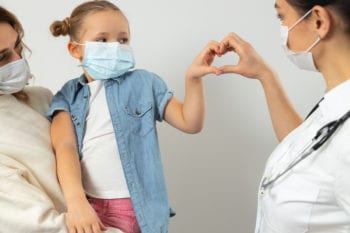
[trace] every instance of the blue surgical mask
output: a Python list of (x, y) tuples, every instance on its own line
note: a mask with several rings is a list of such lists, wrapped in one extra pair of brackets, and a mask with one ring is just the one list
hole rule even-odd
[(80, 45), (85, 45), (84, 57), (81, 65), (88, 73), (94, 80), (100, 80), (116, 78), (124, 74), (135, 66), (135, 61), (132, 49), (130, 46), (124, 45), (117, 42), (87, 42), (83, 44), (76, 43)]
[(321, 39), (319, 36), (316, 39), (309, 47), (306, 51), (300, 52), (294, 52), (289, 49), (287, 45), (289, 31), (290, 31), (303, 20), (313, 11), (311, 10), (310, 10), (305, 14), (290, 27), (285, 26), (281, 25), (281, 33), (282, 45), (286, 54), (287, 58), (299, 68), (301, 69), (318, 72), (318, 71), (314, 63), (313, 57), (311, 51), (312, 48), (318, 44)]
[[(15, 93), (20, 91), (27, 85), (28, 81), (32, 76), (27, 62), (26, 59), (22, 58), (20, 59), (12, 62), (2, 67), (0, 67), (0, 94), (10, 94)], [(23, 54), (22, 52), (22, 56), (23, 58)]]

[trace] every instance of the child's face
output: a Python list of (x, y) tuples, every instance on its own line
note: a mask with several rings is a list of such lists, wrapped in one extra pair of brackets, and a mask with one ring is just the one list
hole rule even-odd
[[(107, 42), (118, 42), (122, 44), (129, 44), (130, 38), (129, 25), (127, 20), (124, 15), (120, 12), (111, 10), (107, 10), (94, 13), (87, 16), (84, 20), (82, 25), (82, 29), (80, 33), (79, 43), (84, 43), (88, 41)], [(81, 51), (81, 57), (85, 56), (84, 55), (84, 51)]]

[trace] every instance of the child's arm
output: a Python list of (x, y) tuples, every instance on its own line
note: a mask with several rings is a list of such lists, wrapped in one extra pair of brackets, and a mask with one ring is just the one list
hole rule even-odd
[(64, 111), (60, 111), (54, 115), (51, 127), (51, 138), (54, 151), (56, 156), (57, 168), (57, 174), (67, 205), (67, 210), (66, 221), (70, 233), (81, 232), (90, 232), (99, 233), (105, 229), (95, 212), (87, 200), (82, 183), (79, 157), (78, 152), (75, 133), (73, 123), (72, 123), (70, 114)]
[(211, 65), (215, 57), (219, 52), (220, 46), (218, 42), (211, 41), (196, 58), (188, 69), (186, 76), (186, 91), (184, 101), (183, 103), (172, 97), (169, 101), (165, 109), (164, 118), (169, 124), (187, 133), (199, 133), (203, 127), (204, 121), (205, 104), (203, 86), (202, 76), (212, 73), (219, 75), (220, 71), (216, 67), (212, 67)]
[(269, 110), (272, 123), (278, 140), (280, 141), (290, 132), (302, 123), (302, 119), (294, 108), (280, 83), (277, 75), (254, 49), (251, 45), (234, 33), (230, 33), (227, 37), (225, 37), (221, 43), (220, 53), (235, 52), (240, 58), (240, 59), (237, 65), (230, 65), (220, 68), (223, 73), (237, 73), (249, 78), (259, 79), (263, 87)]

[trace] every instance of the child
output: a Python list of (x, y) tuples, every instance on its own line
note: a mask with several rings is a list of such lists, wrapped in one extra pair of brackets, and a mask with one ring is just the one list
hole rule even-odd
[(210, 66), (219, 50), (219, 43), (210, 42), (189, 68), (186, 75), (186, 94), (184, 103), (177, 100), (158, 76), (144, 70), (131, 70), (134, 66), (134, 57), (129, 45), (130, 39), (129, 24), (123, 13), (113, 4), (107, 1), (88, 1), (75, 8), (70, 17), (62, 21), (55, 21), (51, 26), (51, 31), (54, 36), (69, 35), (68, 49), (70, 54), (81, 62), (83, 73), (80, 77), (69, 81), (63, 87), (54, 97), (48, 115), (52, 120), (51, 130), (53, 147), (57, 158), (57, 173), (67, 204), (67, 222), (70, 232), (100, 232), (107, 226), (117, 227), (126, 233), (164, 233), (168, 231), (168, 220), (172, 213), (168, 201), (162, 169), (155, 122), (164, 120), (173, 126), (187, 133), (198, 133), (202, 128), (204, 117), (204, 97), (201, 77), (210, 73), (220, 74), (219, 69)]

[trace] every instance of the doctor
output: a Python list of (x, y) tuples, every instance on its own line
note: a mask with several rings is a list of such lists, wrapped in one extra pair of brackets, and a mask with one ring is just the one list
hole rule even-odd
[(234, 33), (229, 34), (222, 42), (221, 53), (233, 51), (239, 55), (240, 59), (237, 65), (222, 67), (224, 73), (237, 73), (250, 78), (255, 78), (260, 81), (264, 89), (272, 121), (277, 137), (281, 142), (274, 151), (267, 162), (259, 190), (256, 229), (255, 233), (350, 233), (350, 119), (350, 80), (350, 2), (346, 0), (276, 0), (275, 7), (281, 22), (282, 41), (287, 57), (301, 69), (311, 70), (322, 73), (327, 89), (325, 94), (306, 119), (302, 120), (291, 105), (280, 84), (276, 75), (250, 45)]

